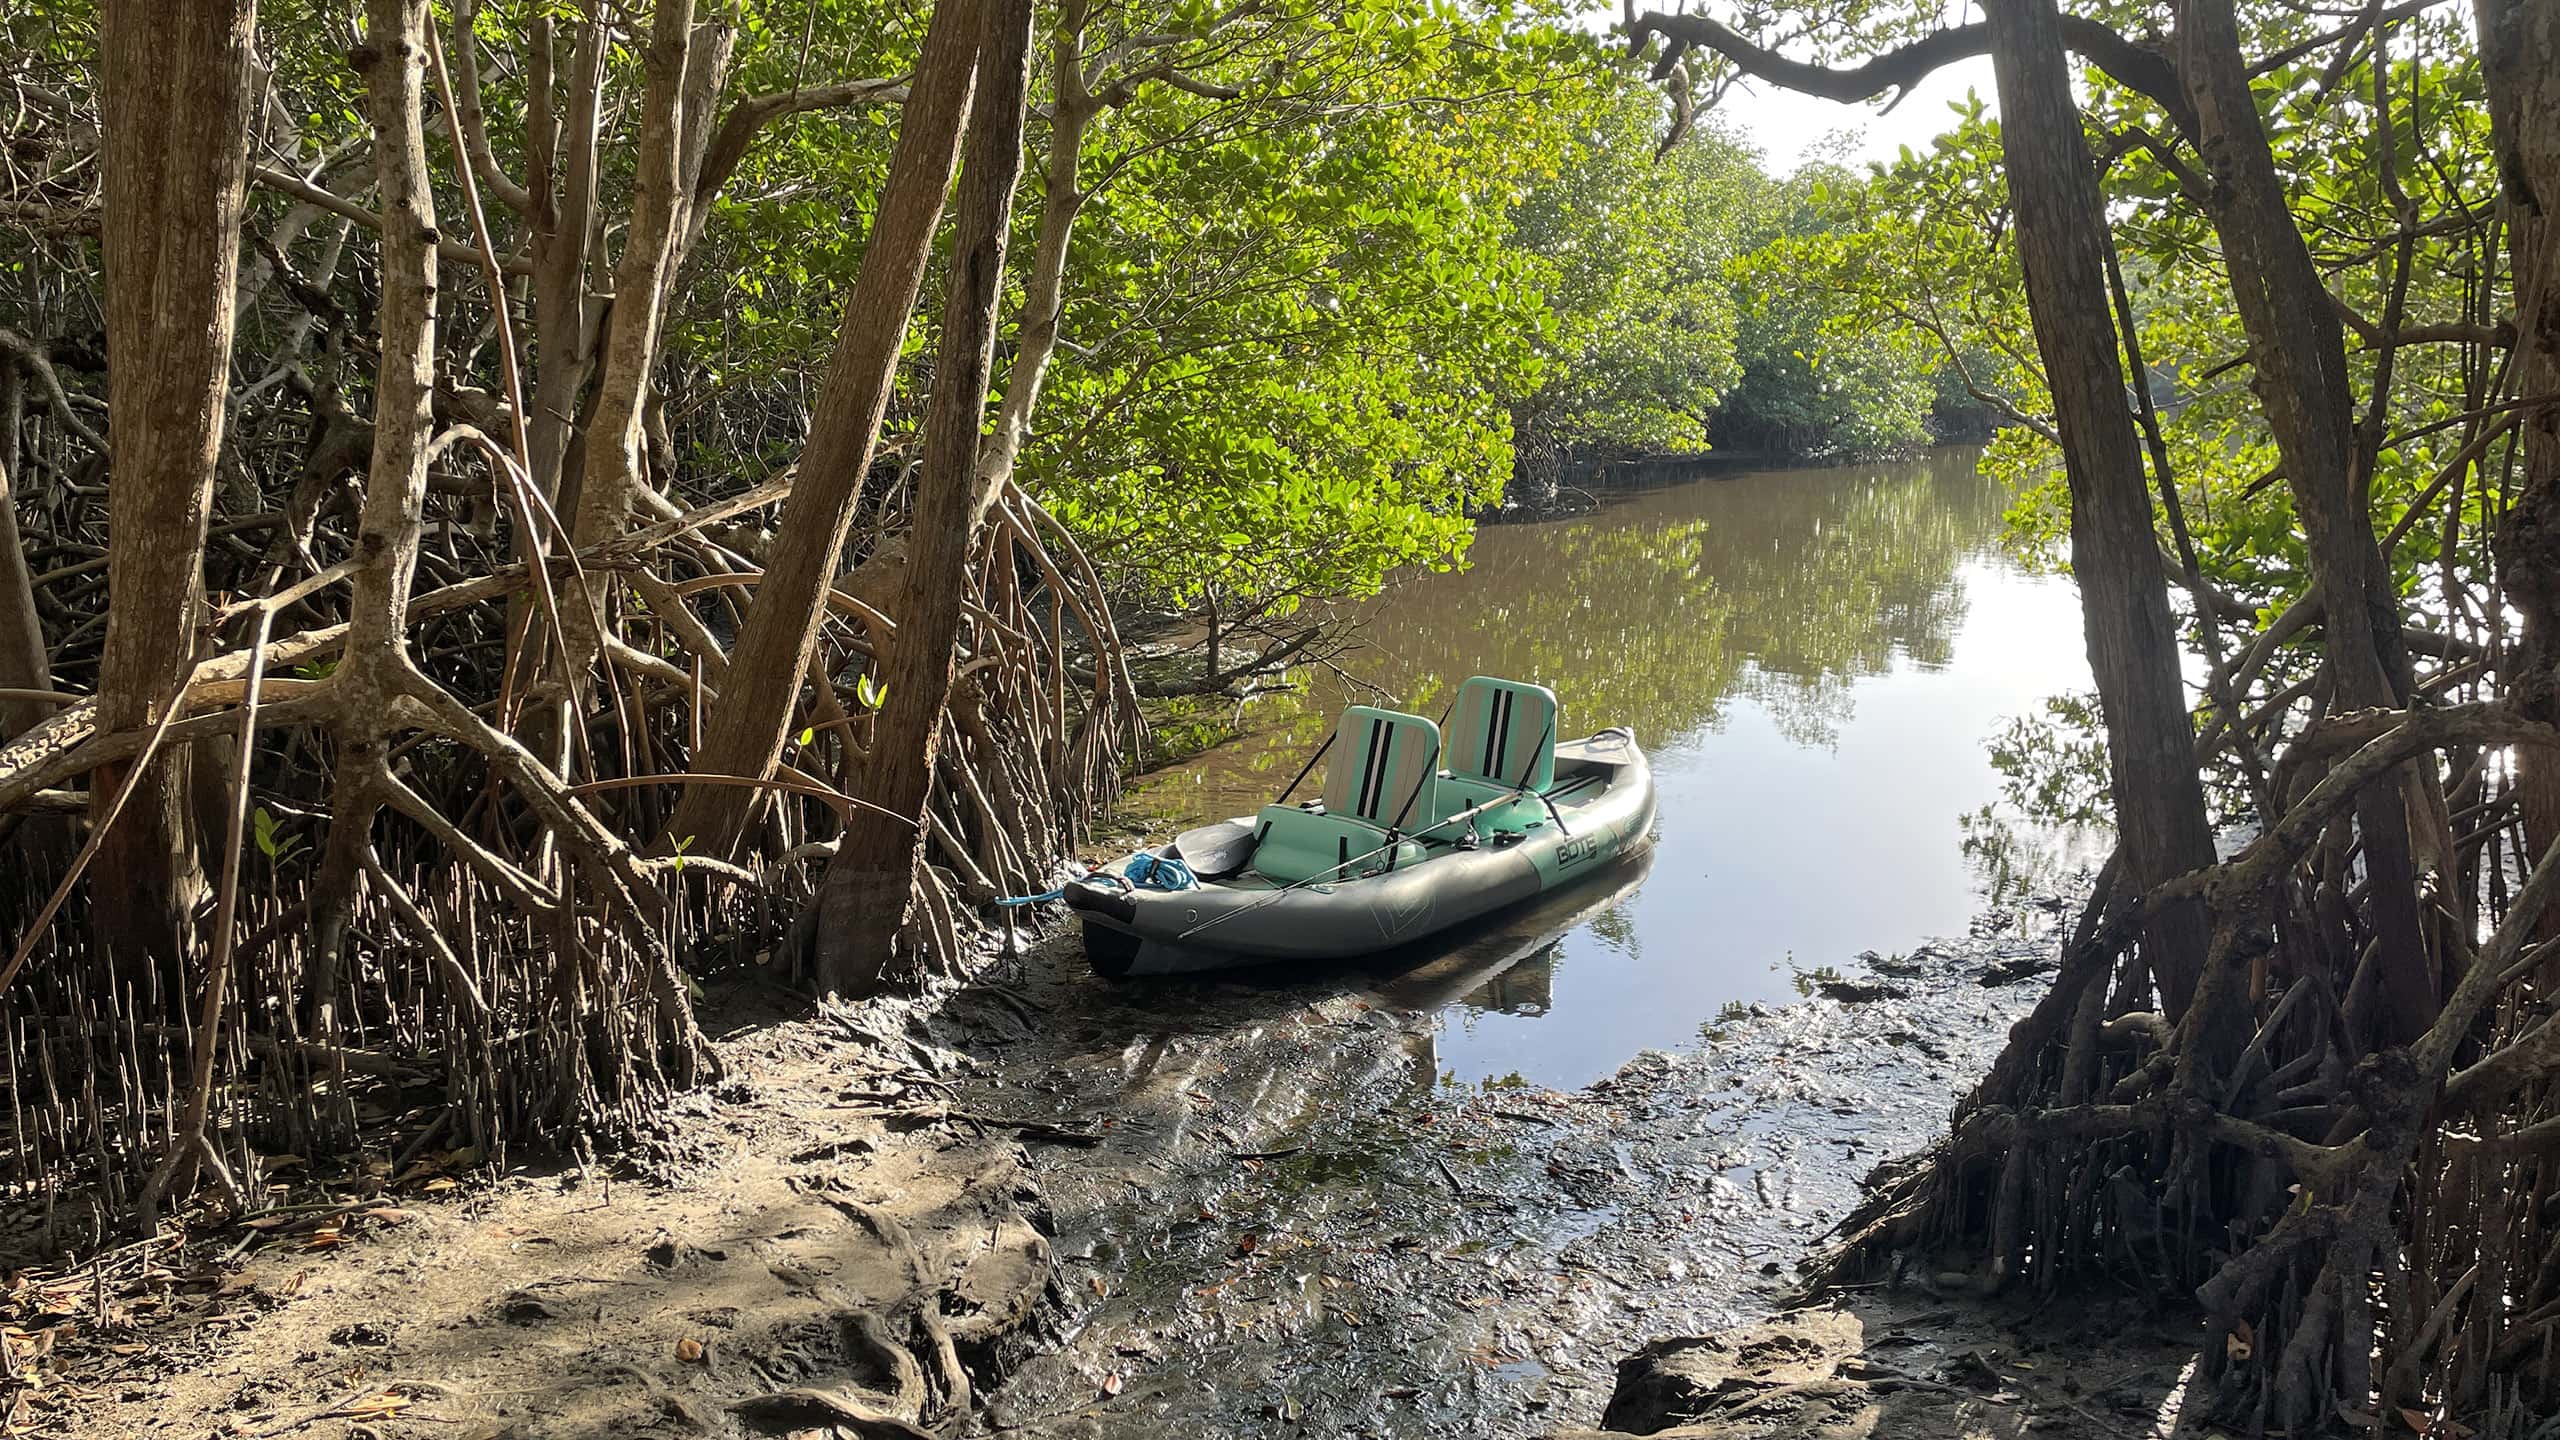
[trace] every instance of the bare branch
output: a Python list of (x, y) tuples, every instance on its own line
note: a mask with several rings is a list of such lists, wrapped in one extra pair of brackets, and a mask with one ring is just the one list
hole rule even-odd
[(103, 453), (108, 449), (106, 440), (76, 415), (58, 373), (44, 349), (12, 330), (0, 326), (0, 354), (13, 359), (43, 386), (48, 405), (57, 420), (95, 450)]
[[(1982, 22), (1950, 27), (1849, 68), (1834, 68), (1788, 59), (1703, 15), (1667, 15), (1655, 10), (1635, 19), (1627, 27), (1631, 51), (1660, 36), (1669, 46), (1654, 68), (1654, 79), (1667, 77), (1687, 49), (1700, 46), (1717, 52), (1754, 77), (1791, 90), (1844, 103), (1867, 101), (1892, 90), (1907, 90), (1946, 65), (1989, 53), (1989, 27)], [(2091, 19), (2065, 14), (2060, 21), (2064, 45), (2120, 82), (2160, 104), (2184, 133), (2194, 133), (2194, 115), (2168, 57)]]
[[(267, 166), (251, 166), (249, 178), (256, 185), (297, 198), (377, 232), (381, 229), (381, 216), (369, 207), (334, 193), (290, 173)], [(439, 237), (436, 248), (440, 258), (475, 265), (480, 257), (473, 248), (460, 242)], [(510, 256), (502, 266), (508, 274), (530, 274), (531, 263), (522, 256)]]
[(488, 138), (476, 39), (473, 30), (479, 5), (478, 0), (458, 0), (453, 9), (456, 58), (459, 75), (454, 98), (458, 125), (472, 169), (490, 192), (518, 215), (529, 214), (533, 203), (529, 188), (514, 181), (497, 163)]
[(760, 129), (778, 119), (815, 110), (844, 108), (868, 104), (904, 104), (909, 95), (906, 79), (864, 79), (740, 99), (733, 103), (718, 125), (707, 148), (696, 183), (693, 204), (705, 208), (734, 173)]

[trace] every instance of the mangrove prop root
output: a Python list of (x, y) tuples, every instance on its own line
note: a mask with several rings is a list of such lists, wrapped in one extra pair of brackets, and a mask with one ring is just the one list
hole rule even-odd
[[(100, 730), (93, 700), (72, 696), (0, 749), (0, 818), (39, 813), (98, 769), (169, 747), (221, 745), (243, 840), (227, 850), (221, 947), (177, 972), (124, 973), (90, 943), (99, 876), (79, 878), (49, 912), (60, 861), (25, 866), (0, 902), (26, 958), (0, 989), (0, 1078), (14, 1102), (0, 1141), (0, 1190), (63, 1215), (167, 1210), (200, 1184), (251, 1194), (270, 1154), (376, 1147), (412, 1163), (461, 1147), (480, 1157), (645, 1130), (658, 1096), (716, 1073), (717, 1060), (696, 1024), (684, 956), (791, 949), (783, 940), (822, 867), (781, 862), (826, 853), (843, 821), (831, 784), (869, 741), (859, 681), (896, 628), (877, 606), (839, 605), (824, 651), (848, 659), (805, 695), (781, 782), (759, 791), (772, 848), (730, 865), (689, 858), (666, 820), (688, 757), (706, 688), (725, 682), (723, 595), (745, 582), (686, 523), (668, 522), (571, 555), (555, 546), (528, 568), (506, 527), (440, 530), (462, 569), (431, 542), (415, 553), (423, 583), (396, 630), (367, 638), (336, 599), (372, 585), (362, 565), (299, 573), (258, 547), (240, 556), (275, 588), (226, 612), (259, 614), (257, 642), (208, 655), (147, 730)], [(916, 872), (885, 986), (911, 988), (962, 973), (988, 950), (987, 899), (1038, 887), (1111, 802), (1141, 723), (1102, 583), (1058, 524), (1010, 485), (988, 512), (958, 638), (960, 674), (927, 815), (933, 864)], [(637, 597), (606, 606), (605, 664), (623, 672), (577, 720), (565, 774), (507, 718), (538, 724), (543, 709), (512, 691), (521, 597), (583, 574)], [(512, 449), (446, 431), (427, 451), (487, 476), (483, 497), (518, 489)], [(375, 1107), (366, 1096), (434, 1080), (440, 1104)], [(418, 491), (426, 535), (466, 486)], [(952, 1373), (929, 1336), (923, 1348), (948, 1402)], [(323, 508), (311, 523), (322, 538), (356, 517)], [(420, 1126), (362, 1118), (381, 1111), (432, 1116)]]
[[(1815, 1289), (1917, 1262), (2043, 1293), (2100, 1273), (2196, 1296), (2210, 1323), (2195, 1418), (2315, 1431), (2341, 1414), (2464, 1414), (2483, 1425), (2560, 1405), (2551, 1347), (2560, 1340), (2560, 1208), (2553, 1207), (2560, 1126), (2548, 1122), (2560, 1038), (2540, 936), (2560, 887), (2560, 846), (2535, 858), (2520, 887), (2495, 894), (2494, 929), (2476, 948), (2454, 931), (2438, 1008), (2408, 1046), (2374, 1046), (2352, 1016), (2353, 965), (2371, 963), (2372, 944), (2324, 945), (2320, 906), (2339, 843), (2357, 834), (2356, 792), (2399, 765), (2465, 745), (2553, 747), (2560, 735), (2493, 703), (2333, 716), (2291, 737), (2287, 811), (2229, 859), (2138, 896), (2119, 892), (2112, 863), (2065, 948), (2053, 990), (2017, 1025), (1988, 1078), (1958, 1108), (1948, 1136), (1916, 1165), (1888, 1173), (1808, 1270)], [(2204, 976), (2186, 1013), (2166, 1014), (2141, 957), (2142, 918), (2178, 897), (2206, 896), (2216, 917)], [(2513, 827), (2513, 811), (2477, 806), (2478, 824)]]

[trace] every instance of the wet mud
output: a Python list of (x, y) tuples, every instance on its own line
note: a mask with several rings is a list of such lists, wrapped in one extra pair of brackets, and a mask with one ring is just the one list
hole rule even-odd
[[(1488, 1011), (1543, 1012), (1555, 942), (1645, 879), (1641, 861), (1577, 891), (1361, 966), (1111, 983), (1090, 974), (1072, 935), (1055, 938), (932, 1000), (743, 1018), (723, 1044), (733, 1078), (673, 1106), (652, 1177), (581, 1167), (457, 1186), (438, 1172), (346, 1177), (329, 1204), (205, 1232), (109, 1286), (85, 1271), (23, 1283), (47, 1388), (16, 1418), (40, 1434), (439, 1434), (545, 1440), (628, 1434), (985, 1433), (1034, 1437), (1536, 1436), (1602, 1425), (1625, 1359), (1651, 1342), (1766, 1321), (1782, 1304), (1797, 1260), (1852, 1204), (1874, 1164), (1929, 1142), (2033, 998), (2057, 948), (2065, 896), (1999, 906), (1961, 938), (1801, 973), (1796, 1004), (1731, 1006), (1677, 1051), (1642, 1050), (1611, 1077), (1576, 1091), (1461, 1079), (1441, 1063), (1441, 1027)], [(2015, 1383), (2032, 1345), (1895, 1297), (1864, 1307), (1860, 1324), (1906, 1349), (1821, 1382), (1852, 1407), (1882, 1363), (1903, 1404), (1956, 1397), (2003, 1433), (2094, 1409), (2083, 1394), (2028, 1401), (1962, 1384), (1967, 1363)], [(2175, 1376), (2163, 1348), (2126, 1394)], [(2102, 1335), (2077, 1353), (2124, 1354)]]
[(2038, 992), (2034, 976), (2054, 958), (2066, 897), (2037, 898), (1988, 913), (1972, 932), (1899, 956), (1870, 955), (1803, 974), (1798, 1004), (1730, 1008), (1679, 1052), (1646, 1051), (1583, 1091), (1455, 1082), (1436, 1064), (1435, 1035), (1452, 1000), (1500, 1004), (1505, 987), (1534, 996), (1543, 947), (1642, 878), (1630, 869), (1608, 884), (1479, 927), (1428, 959), (1408, 955), (1311, 976), (1266, 972), (1110, 984), (1086, 974), (1069, 936), (945, 1007), (950, 1042), (982, 1061), (961, 1093), (974, 1112), (1054, 1126), (1078, 1143), (1030, 1143), (1058, 1274), (1043, 1340), (1014, 1359), (987, 1404), (998, 1432), (1036, 1436), (1528, 1436), (1600, 1424), (1623, 1358), (1656, 1337), (1702, 1334), (1769, 1315), (1792, 1284), (1794, 1261), (1848, 1209), (1875, 1163), (1926, 1144)]

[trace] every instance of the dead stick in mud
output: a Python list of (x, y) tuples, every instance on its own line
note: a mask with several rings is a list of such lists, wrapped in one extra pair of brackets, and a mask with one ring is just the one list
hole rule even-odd
[(937, 1113), (940, 1118), (991, 1127), (1012, 1129), (1027, 1140), (1039, 1140), (1085, 1148), (1099, 1145), (1102, 1137), (1099, 1133), (1066, 1128), (1049, 1121), (993, 1115), (952, 1107), (946, 1107)]
[(225, 848), (198, 1032), (201, 1041), (191, 1059), (190, 1077), (177, 1133), (160, 1163), (151, 1171), (136, 1204), (139, 1222), (147, 1234), (158, 1232), (160, 1203), (203, 1169), (211, 1173), (236, 1206), (242, 1191), (212, 1144), (207, 1128), (237, 940), (237, 914), (257, 717), (275, 606), (257, 608), (236, 748), (237, 764), (225, 818)]
[(1461, 1182), (1442, 1157), (1435, 1154), (1433, 1158), (1435, 1164), (1455, 1195), (1463, 1202), (1471, 1198)]

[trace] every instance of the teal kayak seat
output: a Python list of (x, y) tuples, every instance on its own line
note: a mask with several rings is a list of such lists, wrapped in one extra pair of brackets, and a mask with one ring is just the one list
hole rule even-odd
[(1553, 785), (1560, 707), (1554, 692), (1545, 686), (1478, 675), (1463, 682), (1449, 721), (1445, 767), (1452, 775), (1509, 789), (1526, 788), (1542, 791)]
[[(1540, 685), (1479, 675), (1463, 681), (1451, 712), (1446, 742), (1446, 769), (1437, 784), (1440, 820), (1525, 789), (1541, 793), (1553, 787), (1560, 706), (1553, 691)], [(1476, 818), (1471, 827), (1479, 836), (1525, 830), (1548, 818), (1544, 803), (1525, 798), (1506, 805), (1497, 805)]]
[[(1253, 851), (1252, 868), (1267, 878), (1287, 884), (1342, 881), (1390, 868), (1387, 833), (1381, 827), (1316, 810), (1277, 805), (1264, 808), (1256, 824), (1261, 838)], [(1392, 851), (1393, 867), (1400, 868), (1424, 859), (1423, 846), (1411, 840), (1399, 840)]]
[(1253, 868), (1268, 878), (1292, 884), (1319, 878), (1339, 880), (1420, 860), (1422, 847), (1407, 840), (1388, 850), (1388, 832), (1417, 830), (1439, 819), (1440, 727), (1422, 717), (1364, 705), (1346, 709), (1335, 731), (1320, 810), (1278, 805), (1264, 807), (1257, 819)]

